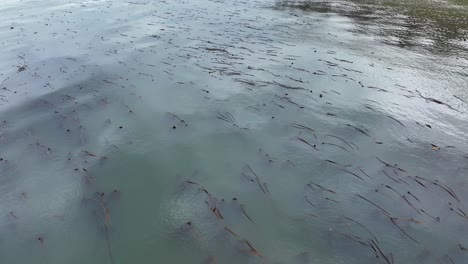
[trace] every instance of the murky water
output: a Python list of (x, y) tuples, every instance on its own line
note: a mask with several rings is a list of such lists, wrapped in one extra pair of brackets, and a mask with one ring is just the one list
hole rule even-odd
[(413, 1), (410, 9), (383, 3), (366, 23), (352, 11), (370, 7), (368, 2), (322, 2), (309, 9), (271, 0), (257, 1), (24, 1), (8, 0), (0, 5), (1, 18), (0, 135), (0, 263), (431, 263), (466, 263), (468, 259), (468, 122), (468, 57), (466, 37), (467, 8), (462, 1), (453, 2), (434, 20), (414, 11), (439, 9), (444, 2)]

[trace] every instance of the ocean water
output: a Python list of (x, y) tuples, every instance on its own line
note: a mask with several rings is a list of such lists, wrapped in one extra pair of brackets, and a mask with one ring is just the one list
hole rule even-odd
[[(468, 55), (465, 29), (457, 28), (457, 36), (419, 34), (409, 42), (401, 42), (402, 32), (410, 32), (413, 19), (407, 14), (390, 14), (398, 23), (377, 20), (365, 23), (348, 11), (362, 6), (345, 6), (316, 10), (267, 0), (257, 1), (139, 1), (24, 1), (10, 0), (0, 3), (0, 240), (0, 263), (351, 263), (468, 263), (468, 89)], [(421, 17), (415, 30), (420, 33), (434, 24)], [(465, 12), (464, 6), (455, 6), (457, 12)]]

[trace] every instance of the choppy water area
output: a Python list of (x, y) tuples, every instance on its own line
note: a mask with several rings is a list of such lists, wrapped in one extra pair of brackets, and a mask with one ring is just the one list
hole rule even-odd
[(450, 55), (465, 54), (468, 47), (468, 1), (464, 0), (382, 0), (378, 1), (370, 0), (356, 0), (352, 1), (346, 0), (329, 1), (317, 0), (277, 0), (275, 4), (277, 8), (282, 9), (294, 8), (308, 12), (334, 13), (350, 18), (355, 25), (353, 32), (370, 36), (383, 43), (422, 52), (431, 52), (441, 55), (452, 54)]
[(382, 41), (383, 36), (362, 29), (362, 24), (338, 12), (321, 12), (278, 6), (277, 1), (9, 1), (1, 3), (0, 150), (0, 263), (389, 263), (466, 263), (468, 259), (468, 208), (467, 77), (468, 56), (459, 39), (456, 53), (431, 52)]

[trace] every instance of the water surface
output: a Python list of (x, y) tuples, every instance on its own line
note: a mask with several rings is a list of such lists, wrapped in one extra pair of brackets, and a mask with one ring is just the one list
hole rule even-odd
[[(0, 263), (377, 263), (465, 263), (468, 259), (468, 206), (467, 88), (466, 6), (460, 3), (413, 1), (411, 8), (365, 2), (322, 2), (307, 8), (275, 1), (20, 1), (12, 0), (1, 3), (0, 152)], [(413, 12), (434, 9), (441, 5), (451, 10), (435, 20)], [(352, 12), (363, 9), (370, 10), (366, 20)]]

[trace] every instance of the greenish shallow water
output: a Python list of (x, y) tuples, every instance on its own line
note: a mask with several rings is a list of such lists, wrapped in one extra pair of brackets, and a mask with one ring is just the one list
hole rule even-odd
[[(466, 263), (468, 259), (468, 211), (467, 76), (466, 6), (458, 3), (412, 1), (408, 6), (391, 2), (321, 2), (306, 8), (275, 1), (9, 1), (1, 3), (0, 150), (0, 263), (382, 263)], [(372, 10), (364, 16), (355, 10)], [(442, 10), (434, 19), (432, 9)]]

